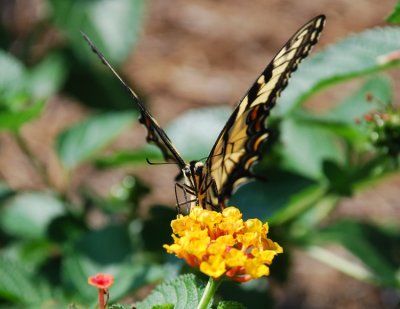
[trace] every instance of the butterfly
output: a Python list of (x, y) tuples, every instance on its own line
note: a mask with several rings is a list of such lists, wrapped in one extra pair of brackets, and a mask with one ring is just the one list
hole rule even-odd
[(158, 124), (135, 93), (117, 73), (102, 54), (86, 35), (82, 33), (92, 50), (120, 81), (138, 106), (140, 113), (140, 121), (147, 129), (147, 141), (156, 144), (161, 150), (166, 161), (175, 163), (179, 168), (184, 179), (183, 183), (176, 182), (175, 194), (178, 188), (184, 192), (184, 201), (180, 203), (177, 197), (177, 208), (185, 204), (189, 210), (195, 204), (211, 210), (222, 211), (233, 192), (242, 184), (255, 177), (251, 169), (254, 163), (261, 158), (261, 146), (268, 137), (269, 132), (265, 125), (265, 121), (280, 94), (287, 85), (291, 75), (317, 42), (325, 22), (325, 16), (321, 15), (312, 19), (299, 29), (280, 50), (252, 85), (236, 107), (220, 133), (205, 162), (199, 161), (185, 162), (165, 132)]

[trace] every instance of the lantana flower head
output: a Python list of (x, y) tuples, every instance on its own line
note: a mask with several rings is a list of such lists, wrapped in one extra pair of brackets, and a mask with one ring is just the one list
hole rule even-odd
[(202, 272), (215, 279), (225, 276), (239, 282), (243, 282), (269, 275), (269, 266), (276, 254), (282, 253), (284, 249), (267, 237), (268, 229), (268, 223), (263, 224), (259, 219), (251, 219), (243, 221), (241, 212), (236, 207), (227, 207), (221, 213), (197, 207), (193, 207), (187, 216), (180, 215), (170, 223), (173, 231), (172, 237), (175, 242), (171, 245), (163, 245), (167, 252), (185, 260), (190, 266), (198, 268)]

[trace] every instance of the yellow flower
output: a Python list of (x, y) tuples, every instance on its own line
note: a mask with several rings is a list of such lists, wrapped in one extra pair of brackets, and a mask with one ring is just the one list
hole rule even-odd
[(230, 267), (234, 267), (243, 266), (247, 258), (247, 257), (243, 251), (234, 248), (228, 251), (225, 256), (226, 264)]
[(201, 262), (200, 267), (200, 271), (209, 276), (214, 278), (218, 278), (224, 274), (226, 270), (226, 267), (225, 262), (221, 255), (212, 255), (207, 259), (209, 260)]
[(236, 207), (227, 207), (221, 213), (204, 209), (200, 207), (193, 207), (188, 216), (180, 215), (170, 223), (173, 231), (172, 237), (175, 242), (171, 245), (163, 245), (167, 252), (185, 260), (190, 266), (198, 268), (204, 273), (216, 279), (225, 276), (237, 281), (242, 282), (269, 275), (269, 266), (276, 255), (283, 252), (282, 248), (275, 242), (267, 238), (268, 226), (257, 219), (243, 221), (241, 212)]
[[(246, 230), (249, 232), (256, 232), (261, 230), (263, 226), (261, 221), (257, 219), (250, 219), (245, 222)], [(268, 233), (268, 230), (267, 231)]]
[(264, 264), (257, 259), (255, 258), (251, 259), (246, 260), (245, 265), (245, 267), (246, 273), (250, 275), (253, 279), (258, 278), (262, 276), (268, 276), (269, 274), (269, 268)]

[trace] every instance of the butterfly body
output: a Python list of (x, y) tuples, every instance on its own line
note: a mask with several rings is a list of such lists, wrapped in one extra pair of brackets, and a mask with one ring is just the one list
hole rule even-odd
[(205, 180), (203, 176), (204, 163), (197, 161), (190, 161), (182, 170), (182, 174), (184, 179), (184, 183), (182, 187), (183, 192), (189, 194), (189, 198), (186, 194), (183, 204), (187, 206), (189, 209), (194, 205), (200, 205), (205, 209), (207, 194), (207, 190), (201, 190), (201, 188), (205, 188), (208, 186), (203, 184)]
[[(121, 78), (87, 36), (83, 34), (85, 39), (104, 64), (114, 73), (124, 86), (138, 106), (141, 114), (140, 121), (148, 130), (147, 140), (157, 145), (161, 150), (166, 160), (176, 164), (179, 168), (184, 180), (183, 184), (177, 183), (175, 189), (178, 207), (185, 206), (189, 209), (194, 205), (198, 205), (204, 208), (220, 211), (226, 206), (226, 202), (235, 190), (242, 184), (255, 177), (251, 170), (252, 166), (261, 158), (261, 147), (263, 143), (269, 136), (269, 132), (265, 125), (265, 121), (280, 94), (286, 86), (291, 75), (297, 68), (299, 64), (309, 53), (312, 47), (317, 43), (319, 35), (324, 26), (325, 16), (321, 15), (312, 19), (298, 30), (281, 49), (258, 77), (246, 94), (239, 102), (218, 137), (205, 162), (197, 161), (185, 162), (162, 128), (157, 123), (144, 106), (136, 94)], [(179, 201), (176, 188), (182, 190), (184, 196), (183, 201)]]

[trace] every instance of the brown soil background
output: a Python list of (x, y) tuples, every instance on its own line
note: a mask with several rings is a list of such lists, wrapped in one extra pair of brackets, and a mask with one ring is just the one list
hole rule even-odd
[[(395, 1), (360, 0), (316, 1), (274, 0), (255, 0), (248, 2), (233, 0), (206, 1), (154, 0), (148, 2), (144, 26), (139, 41), (123, 68), (124, 73), (142, 93), (146, 94), (150, 109), (162, 126), (186, 110), (194, 107), (223, 104), (234, 104), (242, 95), (275, 53), (298, 28), (313, 16), (323, 13), (327, 16), (327, 24), (319, 43), (314, 52), (351, 34), (373, 27), (385, 25), (384, 18), (395, 5)], [(365, 284), (348, 277), (300, 252), (296, 252), (291, 281), (277, 292), (278, 308), (394, 308), (395, 292)], [(42, 118), (24, 127), (24, 134), (34, 152), (46, 166), (51, 176), (52, 185), (63, 190), (64, 185), (57, 160), (52, 149), (54, 137), (60, 130), (85, 117), (89, 113), (72, 98), (60, 94), (50, 99), (48, 108)], [(335, 213), (335, 217), (357, 217), (378, 223), (399, 221), (400, 217), (400, 176), (395, 176), (384, 183), (344, 201)], [(0, 174), (14, 189), (38, 189), (46, 187), (8, 134), (0, 134)], [(175, 176), (175, 168), (147, 166), (128, 170), (138, 174), (155, 189), (152, 194), (144, 204), (156, 203), (174, 204), (172, 173)], [(115, 171), (97, 171), (89, 166), (83, 166), (75, 172), (75, 187), (84, 184), (103, 194), (126, 173), (126, 168)], [(318, 110), (324, 109), (347, 95), (356, 86), (357, 82), (337, 87), (312, 100), (309, 106)], [(36, 0), (27, 5), (25, 1), (16, 1), (19, 9), (13, 13), (14, 25), (22, 33), (29, 23), (27, 17), (40, 10), (41, 1)], [(145, 143), (145, 130), (136, 126), (125, 133), (111, 148), (128, 148)], [(394, 88), (399, 89), (398, 74), (394, 73)]]

